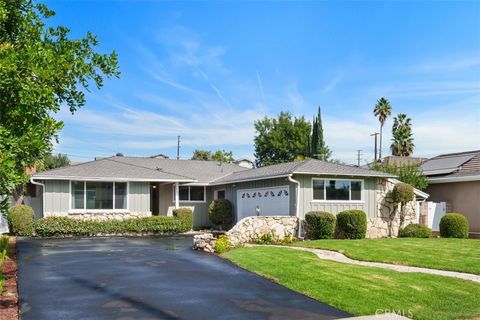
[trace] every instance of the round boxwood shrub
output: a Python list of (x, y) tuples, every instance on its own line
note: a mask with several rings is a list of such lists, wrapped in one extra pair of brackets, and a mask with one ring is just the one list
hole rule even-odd
[(428, 238), (432, 237), (432, 230), (426, 226), (421, 224), (416, 224), (412, 223), (403, 228), (399, 229), (399, 233), (398, 236), (401, 237), (422, 238)]
[(182, 229), (185, 229), (185, 231), (188, 231), (192, 229), (193, 225), (193, 213), (191, 209), (189, 208), (179, 208), (173, 210), (173, 216), (178, 219), (181, 223), (182, 225)]
[(18, 236), (32, 236), (34, 229), (34, 212), (32, 208), (26, 205), (15, 205), (9, 209), (8, 214), (8, 222), (12, 233)]
[(219, 200), (215, 200), (210, 203), (208, 211), (209, 219), (214, 225), (218, 226), (222, 229), (227, 229), (231, 225), (233, 218), (232, 209), (232, 205), (230, 201), (226, 199), (221, 199)]
[(305, 215), (306, 227), (307, 235), (308, 239), (331, 239), (334, 235), (336, 223), (336, 219), (334, 215), (330, 213), (326, 212), (315, 211), (311, 211)]
[(448, 213), (440, 219), (440, 236), (447, 238), (468, 238), (469, 232), (469, 224), (467, 219), (464, 215), (457, 213)]
[(340, 238), (353, 239), (361, 239), (365, 238), (366, 234), (367, 226), (367, 221), (365, 212), (361, 210), (347, 210), (337, 214), (337, 223), (338, 235)]

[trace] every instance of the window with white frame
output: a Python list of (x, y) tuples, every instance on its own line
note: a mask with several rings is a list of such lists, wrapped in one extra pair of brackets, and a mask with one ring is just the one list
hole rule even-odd
[(329, 179), (313, 179), (312, 182), (313, 196), (313, 200), (320, 201), (362, 201), (362, 194), (363, 184), (362, 180)]
[(71, 181), (71, 208), (79, 210), (104, 210), (127, 209), (127, 182), (104, 182), (82, 181)]
[(227, 198), (226, 197), (226, 193), (225, 189), (220, 189), (222, 190), (216, 190), (214, 196), (215, 196), (215, 200), (219, 200)]
[[(179, 186), (179, 200), (181, 201), (204, 202), (206, 201), (205, 196), (205, 187), (203, 186)], [(175, 201), (175, 187), (173, 187), (173, 201)]]

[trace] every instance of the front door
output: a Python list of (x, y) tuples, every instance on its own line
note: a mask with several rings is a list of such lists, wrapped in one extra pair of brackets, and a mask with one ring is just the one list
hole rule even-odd
[(152, 215), (159, 215), (159, 183), (151, 183), (150, 186), (150, 209), (152, 213)]

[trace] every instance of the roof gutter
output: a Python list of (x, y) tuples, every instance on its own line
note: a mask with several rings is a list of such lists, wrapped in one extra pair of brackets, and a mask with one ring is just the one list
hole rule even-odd
[(298, 227), (297, 234), (297, 238), (300, 239), (301, 235), (301, 228), (302, 224), (299, 215), (299, 208), (300, 188), (300, 183), (299, 181), (292, 178), (292, 174), (288, 175), (288, 180), (291, 182), (296, 184), (296, 197), (295, 202), (296, 200), (295, 209), (295, 216), (297, 217), (298, 221)]
[(42, 218), (45, 214), (45, 184), (35, 181), (33, 177), (30, 178), (30, 183), (36, 185), (41, 186), (42, 188)]
[(436, 184), (454, 182), (463, 182), (476, 181), (480, 181), (480, 175), (473, 175), (469, 176), (450, 177), (436, 178), (428, 178), (428, 183), (431, 184)]
[(43, 176), (39, 175), (34, 177), (35, 179), (50, 180), (68, 180), (91, 181), (101, 181), (114, 182), (112, 181), (119, 182), (169, 182), (190, 183), (194, 183), (198, 180), (188, 179), (161, 179), (139, 178), (125, 178), (103, 177), (92, 177), (70, 176)]
[[(222, 181), (217, 182), (209, 183), (210, 186), (221, 185), (232, 184), (245, 182), (262, 180), (278, 178), (283, 178), (291, 176), (291, 174), (283, 174), (279, 175), (271, 176), (266, 176), (251, 178), (240, 179), (236, 180)], [(255, 170), (253, 169), (252, 169), (250, 170)]]

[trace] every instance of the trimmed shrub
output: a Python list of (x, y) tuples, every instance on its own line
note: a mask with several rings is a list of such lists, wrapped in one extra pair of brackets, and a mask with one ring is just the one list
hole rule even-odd
[(469, 224), (467, 219), (464, 215), (457, 213), (448, 213), (440, 219), (440, 236), (447, 238), (468, 238), (469, 234)]
[(232, 248), (232, 245), (226, 235), (221, 235), (215, 242), (215, 246), (214, 248), (215, 252), (220, 253), (222, 253)]
[(397, 183), (394, 187), (391, 194), (392, 198), (392, 200), (396, 203), (402, 204), (407, 203), (414, 200), (415, 198), (414, 189), (410, 184), (404, 183)]
[(221, 199), (219, 200), (215, 200), (210, 203), (208, 210), (209, 219), (214, 225), (218, 226), (222, 229), (227, 229), (231, 225), (233, 218), (232, 209), (232, 205), (230, 201), (226, 199)]
[(400, 228), (399, 231), (398, 237), (422, 238), (431, 238), (432, 236), (432, 230), (426, 226), (421, 224), (415, 224), (411, 223), (404, 228)]
[(186, 225), (186, 221), (172, 217), (162, 216), (157, 216), (119, 220), (93, 221), (83, 221), (74, 219), (67, 217), (56, 217), (52, 216), (39, 219), (35, 225), (35, 231), (38, 236), (50, 237), (51, 236), (92, 236), (100, 234), (149, 233), (161, 234), (180, 233), (190, 230)]
[(308, 212), (305, 216), (307, 236), (310, 240), (318, 239), (332, 239), (335, 231), (336, 219), (334, 215), (327, 212), (314, 211)]
[(179, 208), (173, 210), (173, 216), (182, 222), (182, 226), (185, 231), (189, 231), (192, 229), (193, 225), (193, 213), (191, 209), (189, 208)]
[(348, 210), (339, 213), (336, 217), (337, 218), (337, 222), (338, 236), (342, 238), (351, 239), (361, 239), (365, 238), (367, 227), (367, 221), (365, 212), (361, 210)]
[(34, 212), (32, 208), (26, 205), (15, 205), (9, 209), (8, 214), (8, 222), (12, 233), (18, 236), (32, 236), (34, 229)]

